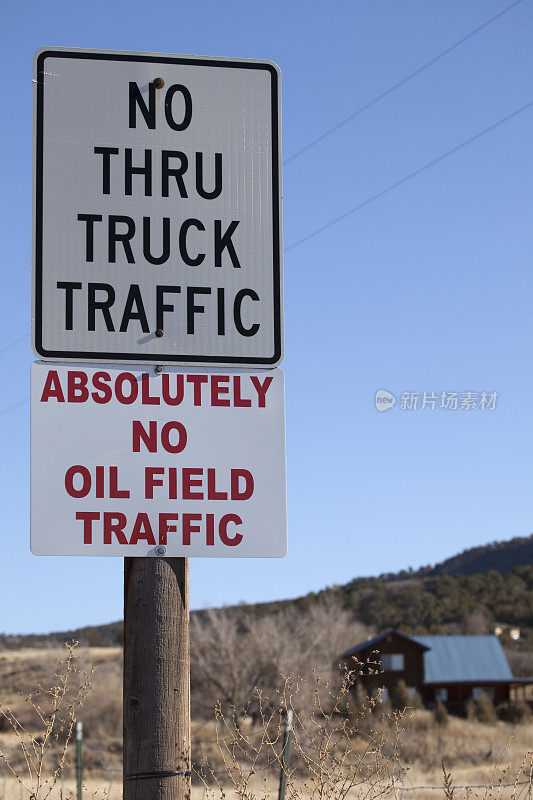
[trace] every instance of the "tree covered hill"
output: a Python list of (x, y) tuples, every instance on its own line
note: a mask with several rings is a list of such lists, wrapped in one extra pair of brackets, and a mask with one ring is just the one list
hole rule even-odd
[(333, 597), (353, 612), (359, 621), (377, 632), (392, 628), (396, 628), (407, 634), (430, 635), (492, 632), (494, 621), (503, 622), (523, 629), (523, 636), (520, 646), (533, 650), (533, 535), (469, 549), (433, 567), (405, 570), (395, 574), (384, 574), (376, 578), (357, 578), (342, 586), (336, 586), (292, 600), (249, 607), (252, 612), (265, 613), (292, 603), (302, 608)]
[(434, 566), (423, 567), (416, 571), (410, 570), (392, 574), (382, 575), (381, 578), (387, 580), (397, 580), (402, 578), (420, 576), (430, 577), (444, 575), (471, 575), (485, 573), (494, 570), (502, 574), (506, 574), (519, 566), (527, 564), (533, 564), (533, 534), (528, 537), (517, 537), (507, 541), (495, 542), (482, 546), (467, 549), (456, 555)]
[[(415, 577), (402, 580), (386, 581), (377, 578), (359, 579), (344, 587), (327, 590), (338, 597), (344, 606), (350, 608), (361, 622), (378, 631), (390, 628), (396, 628), (407, 634), (483, 633), (491, 632), (493, 622), (498, 621), (533, 630), (533, 564), (518, 567), (503, 575), (494, 570), (472, 575), (439, 575), (431, 577)], [(324, 593), (317, 593), (316, 598), (320, 598)]]
[[(373, 578), (357, 578), (342, 586), (335, 586), (294, 599), (246, 606), (246, 613), (261, 616), (275, 613), (289, 607), (303, 610), (332, 598), (352, 612), (359, 621), (375, 631), (396, 628), (407, 634), (490, 633), (495, 620), (523, 628), (522, 646), (533, 650), (533, 535), (470, 549), (435, 566), (383, 575)], [(40, 635), (0, 635), (0, 649), (27, 647), (52, 647), (74, 639), (88, 645), (107, 646), (122, 644), (122, 621), (110, 624)]]

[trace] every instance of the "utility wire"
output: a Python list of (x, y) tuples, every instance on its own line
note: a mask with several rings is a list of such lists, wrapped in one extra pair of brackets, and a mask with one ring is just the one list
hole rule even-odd
[[(434, 159), (405, 176), (342, 214), (293, 243), (285, 248), (283, 252), (288, 252), (343, 220), (359, 211), (432, 167), (512, 119), (533, 106), (533, 100), (503, 117), (486, 128), (470, 137)], [(24, 403), (28, 402), (29, 398), (25, 398), (0, 412), (0, 417), (16, 408)]]
[[(4, 354), (13, 347), (28, 338), (28, 334), (24, 334), (23, 336), (17, 338), (7, 345), (0, 349), (0, 355)], [(0, 411), (0, 418), (6, 414), (29, 401), (29, 396)]]
[(7, 345), (0, 349), (0, 355), (2, 355), (13, 347), (21, 342), (26, 339), (28, 335), (26, 334), (16, 339)]
[(29, 402), (30, 397), (27, 397), (6, 408), (1, 411), (0, 412), (0, 417), (6, 414), (20, 406), (28, 402)]
[(442, 161), (512, 119), (533, 106), (533, 100), (460, 143), (387, 187), (323, 225), (286, 247), (284, 252), (288, 252), (343, 220), (359, 211)]
[(474, 29), (450, 46), (442, 51), (399, 81), (355, 111), (353, 112), (284, 160), (283, 165), (288, 164), (319, 143), (370, 108), (444, 57), (519, 4), (525, 0), (516, 0), (498, 13)]
[[(28, 334), (24, 334), (23, 336), (17, 338), (7, 345), (0, 349), (0, 355), (4, 354), (13, 347), (28, 338)], [(29, 401), (29, 396), (0, 411), (0, 417), (1, 417)]]
[[(379, 199), (440, 162), (512, 119), (533, 106), (533, 100), (500, 119), (486, 128), (470, 137), (434, 159), (377, 193), (325, 224), (285, 248), (284, 252), (288, 252), (321, 233)], [(6, 414), (29, 401), (29, 396), (0, 411), (0, 417)], [(0, 351), (0, 354), (27, 337), (23, 336), (8, 345)]]

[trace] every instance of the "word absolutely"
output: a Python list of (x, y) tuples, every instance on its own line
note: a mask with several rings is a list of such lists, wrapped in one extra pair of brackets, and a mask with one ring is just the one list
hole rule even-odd
[(259, 377), (255, 375), (231, 375), (187, 373), (162, 373), (158, 382), (146, 372), (139, 376), (127, 371), (112, 374), (104, 369), (90, 374), (81, 370), (69, 370), (60, 377), (58, 370), (49, 369), (40, 399), (40, 403), (87, 403), (106, 404), (113, 400), (124, 405), (138, 404), (147, 406), (158, 405), (178, 406), (191, 400), (193, 406), (228, 407), (252, 407), (265, 408), (267, 400), (267, 394), (273, 380), (272, 376)]

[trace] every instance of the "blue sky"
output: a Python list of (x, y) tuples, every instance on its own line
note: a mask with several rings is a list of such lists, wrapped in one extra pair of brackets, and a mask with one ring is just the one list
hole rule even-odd
[[(532, 532), (532, 264), (533, 105), (406, 181), (406, 177), (532, 102), (532, 0), (512, 4), (494, 0), (383, 0), (328, 3), (281, 2), (109, 3), (76, 4), (50, 1), (10, 4), (3, 12), (2, 238), (0, 423), (2, 430), (0, 632), (48, 631), (120, 619), (122, 612), (122, 559), (37, 558), (29, 553), (29, 386), (29, 334), (31, 195), (32, 57), (43, 44), (271, 59), (282, 69), (284, 185), (285, 295), (289, 556), (283, 560), (196, 559), (191, 562), (191, 608), (295, 596), (355, 577), (435, 562), (468, 547)], [(401, 409), (401, 392), (441, 392), (498, 392), (495, 410)], [(290, 156), (508, 7), (500, 17), (295, 159)], [(398, 397), (395, 408), (377, 413), (373, 395), (382, 388)], [(377, 199), (298, 245), (300, 240), (380, 193)]]

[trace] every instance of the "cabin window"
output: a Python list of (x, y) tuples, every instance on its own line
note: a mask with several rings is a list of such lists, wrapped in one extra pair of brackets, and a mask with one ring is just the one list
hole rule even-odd
[(404, 671), (404, 654), (383, 654), (381, 657), (381, 663), (383, 671)]
[(436, 688), (435, 691), (435, 700), (445, 702), (448, 700), (448, 692), (447, 688), (442, 687), (444, 688)]
[(492, 701), (494, 698), (494, 687), (474, 687), (472, 690), (472, 698), (475, 702), (479, 701), (482, 694), (486, 694)]

